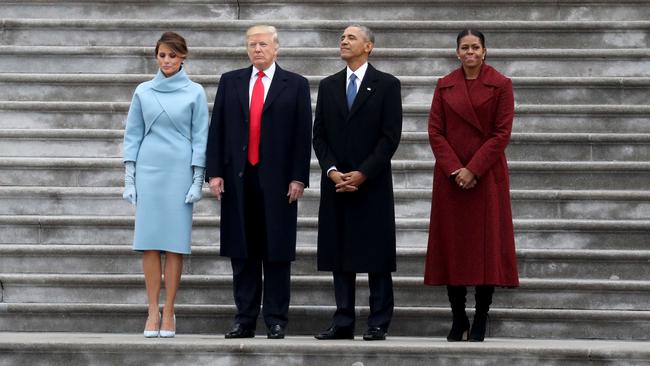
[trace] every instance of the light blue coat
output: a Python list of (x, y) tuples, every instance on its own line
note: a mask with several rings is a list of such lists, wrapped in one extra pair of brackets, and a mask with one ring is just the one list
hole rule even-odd
[(136, 165), (135, 181), (137, 197), (134, 242), (134, 250), (157, 250), (184, 253), (190, 253), (192, 217), (192, 205), (184, 202), (187, 192), (192, 184), (193, 166), (205, 167), (205, 154), (208, 126), (208, 112), (207, 101), (203, 87), (189, 79), (183, 68), (168, 79), (160, 70), (152, 80), (140, 84), (135, 91), (127, 119), (124, 140), (124, 161), (134, 161)]

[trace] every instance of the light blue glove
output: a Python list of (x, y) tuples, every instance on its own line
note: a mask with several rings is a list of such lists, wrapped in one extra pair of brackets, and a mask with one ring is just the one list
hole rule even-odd
[(124, 180), (125, 184), (123, 195), (122, 194), (123, 199), (129, 202), (133, 205), (136, 205), (136, 199), (135, 176), (135, 162), (131, 161), (127, 161), (125, 164), (125, 176)]
[(197, 166), (193, 166), (193, 182), (186, 195), (185, 203), (194, 203), (199, 201), (202, 197), (202, 189), (204, 178), (204, 168)]

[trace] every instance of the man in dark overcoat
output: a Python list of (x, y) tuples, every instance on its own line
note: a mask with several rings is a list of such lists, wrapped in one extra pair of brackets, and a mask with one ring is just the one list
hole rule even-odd
[(316, 339), (349, 339), (354, 337), (355, 313), (355, 285), (356, 273), (368, 273), (370, 291), (369, 304), (371, 308), (364, 340), (384, 340), (392, 317), (394, 303), (391, 272), (396, 270), (396, 241), (391, 159), (399, 144), (402, 122), (400, 82), (394, 76), (379, 71), (367, 62), (374, 45), (373, 32), (365, 26), (355, 25), (346, 28), (341, 37), (340, 46), (341, 58), (348, 64), (345, 69), (322, 80), (319, 86), (313, 134), (313, 146), (322, 170), (318, 233), (318, 270), (333, 272), (335, 295), (337, 308), (330, 328), (316, 335)]
[(281, 68), (276, 62), (279, 45), (276, 28), (269, 26), (253, 26), (246, 33), (246, 46), (252, 66), (222, 74), (214, 103), (206, 153), (206, 178), (215, 197), (221, 200), (220, 254), (231, 258), (233, 273), (233, 291), (237, 312), (233, 327), (225, 334), (226, 338), (245, 338), (254, 336), (257, 318), (263, 300), (263, 317), (268, 329), (267, 336), (274, 339), (284, 338), (290, 298), (290, 266), (295, 257), (297, 220), (297, 202), (308, 185), (309, 175), (312, 112), (309, 86), (306, 78)]

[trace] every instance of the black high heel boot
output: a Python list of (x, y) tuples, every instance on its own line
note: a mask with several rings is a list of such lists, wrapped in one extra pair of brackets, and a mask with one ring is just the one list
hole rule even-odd
[(467, 291), (465, 286), (447, 286), (447, 292), (451, 307), (453, 316), (452, 327), (446, 339), (450, 342), (454, 342), (466, 340), (467, 341), (470, 327), (469, 320), (465, 311), (466, 293)]
[(489, 308), (492, 302), (492, 296), (494, 292), (494, 286), (484, 285), (476, 286), (475, 301), (476, 299), (475, 312), (469, 337), (469, 342), (480, 342), (484, 341), (489, 316), (488, 315)]

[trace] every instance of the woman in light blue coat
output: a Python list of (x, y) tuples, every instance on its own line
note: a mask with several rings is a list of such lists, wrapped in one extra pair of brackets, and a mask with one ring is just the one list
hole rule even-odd
[[(136, 88), (127, 118), (124, 140), (125, 186), (123, 198), (136, 206), (133, 250), (143, 252), (143, 267), (149, 305), (144, 337), (174, 337), (176, 326), (174, 312), (174, 303), (181, 276), (183, 254), (190, 254), (193, 203), (200, 199), (205, 165), (205, 154), (208, 125), (208, 107), (203, 87), (189, 79), (183, 67), (183, 62), (188, 52), (185, 40), (174, 32), (165, 32), (157, 43), (155, 53), (160, 69), (154, 79), (141, 84)], [(158, 301), (161, 287), (161, 252), (165, 253), (164, 277), (166, 298), (162, 314), (160, 314)]]

